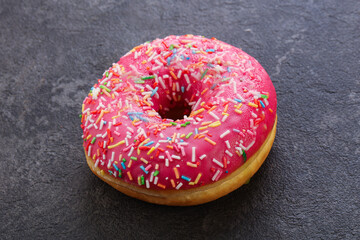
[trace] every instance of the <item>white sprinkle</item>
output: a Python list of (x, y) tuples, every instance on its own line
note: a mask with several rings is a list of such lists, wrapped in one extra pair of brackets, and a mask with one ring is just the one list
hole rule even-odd
[(213, 159), (212, 161), (218, 165), (219, 166), (223, 168), (225, 166), (223, 164), (214, 158)]
[(209, 112), (209, 114), (217, 120), (219, 120), (219, 117), (215, 114), (213, 112)]
[(165, 166), (168, 167), (169, 167), (169, 159), (167, 157), (165, 160)]
[(105, 150), (107, 142), (107, 141), (104, 141), (103, 147)]
[(191, 89), (191, 84), (189, 84), (186, 89), (186, 91), (189, 91), (190, 87)]
[(226, 150), (225, 153), (231, 157), (233, 156), (233, 155), (230, 151)]
[(216, 170), (218, 171), (213, 175), (212, 180), (212, 181), (216, 181), (215, 180), (219, 174), (220, 172), (220, 170)]
[(199, 105), (201, 101), (201, 98), (199, 98), (195, 105), (192, 109), (192, 111), (195, 111), (196, 109)]
[(248, 150), (254, 145), (255, 141), (254, 139), (246, 148), (243, 149), (247, 151)]
[(224, 122), (228, 117), (228, 115), (224, 115), (224, 116), (221, 121)]
[(176, 187), (177, 190), (180, 189), (180, 188), (183, 184), (181, 181)]
[(196, 158), (195, 152), (196, 148), (194, 147), (192, 147), (192, 162), (195, 162)]
[(129, 152), (128, 155), (129, 156), (131, 156), (134, 150), (134, 147), (131, 147)]
[(225, 141), (227, 148), (231, 149), (229, 148), (231, 148), (230, 144), (228, 140)]
[(99, 161), (99, 159), (97, 159), (95, 163), (95, 168), (98, 167)]
[(107, 136), (107, 132), (105, 132), (102, 136), (102, 138), (105, 138)]
[(171, 155), (172, 158), (179, 160), (181, 159), (181, 157), (176, 155)]
[(154, 176), (154, 174), (153, 176), (154, 172), (152, 172), (150, 178), (150, 182), (153, 182)]
[(158, 177), (156, 176), (154, 180), (154, 184), (157, 185), (158, 181)]
[(225, 132), (220, 135), (220, 138), (223, 138), (230, 133), (230, 130), (226, 130)]
[(178, 78), (180, 78), (182, 73), (182, 70), (179, 70), (177, 77)]
[(188, 85), (190, 85), (190, 81), (189, 78), (187, 74), (184, 74), (185, 79)]
[(199, 157), (201, 160), (202, 160), (208, 155), (204, 154)]
[(184, 147), (180, 146), (181, 152), (183, 157), (184, 155), (185, 157), (185, 151)]
[(97, 129), (99, 128), (95, 125), (97, 124), (94, 124), (95, 129)]
[(255, 118), (257, 118), (257, 115), (253, 112), (250, 114)]
[(94, 124), (93, 123), (91, 124), (86, 128), (89, 129), (92, 127), (93, 127)]
[(146, 180), (146, 188), (150, 188), (150, 185), (149, 180)]
[(102, 121), (101, 119), (100, 124), (99, 130), (102, 130), (104, 123), (103, 119)]
[(125, 143), (127, 147), (129, 144), (128, 142), (128, 138), (125, 138)]
[(239, 152), (241, 156), (243, 154), (243, 150), (239, 147), (235, 147), (235, 150), (236, 148)]
[(91, 144), (88, 149), (88, 157), (90, 157), (91, 153)]

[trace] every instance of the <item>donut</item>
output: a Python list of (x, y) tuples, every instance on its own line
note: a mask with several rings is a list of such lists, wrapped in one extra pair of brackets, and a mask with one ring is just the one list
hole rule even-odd
[(201, 36), (186, 35), (182, 36), (170, 36), (137, 46), (122, 57), (108, 69), (91, 89), (82, 104), (81, 122), (83, 145), (87, 162), (93, 173), (116, 189), (129, 196), (156, 204), (184, 206), (202, 204), (224, 196), (248, 182), (265, 160), (271, 148), (275, 137), (277, 118), (277, 102), (275, 89), (266, 71), (255, 59), (240, 49), (213, 38), (209, 39)]

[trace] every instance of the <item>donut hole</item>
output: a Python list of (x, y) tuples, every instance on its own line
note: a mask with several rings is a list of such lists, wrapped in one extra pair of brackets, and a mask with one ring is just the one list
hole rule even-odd
[(170, 119), (174, 121), (184, 119), (184, 116), (189, 116), (192, 110), (191, 106), (188, 105), (185, 101), (181, 102), (170, 101), (170, 102), (169, 106), (163, 109), (158, 111), (158, 112), (163, 119)]

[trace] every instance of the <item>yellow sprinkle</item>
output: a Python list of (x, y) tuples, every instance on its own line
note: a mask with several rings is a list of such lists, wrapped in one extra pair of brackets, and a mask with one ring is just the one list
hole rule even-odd
[(197, 176), (197, 177), (194, 183), (197, 184), (199, 181), (202, 175), (200, 172)]
[(178, 170), (175, 166), (173, 169), (175, 174), (176, 179), (179, 179), (180, 177)]
[(144, 60), (140, 63), (144, 64), (148, 61)]
[(96, 156), (96, 154), (93, 155), (93, 160), (95, 160)]
[(242, 107), (241, 106), (244, 104), (240, 103), (236, 106), (234, 106), (238, 109)]
[(186, 136), (187, 135), (183, 134), (179, 137), (182, 138)]
[(111, 95), (104, 89), (102, 89), (102, 92), (110, 98), (111, 98)]
[(205, 127), (200, 127), (198, 128), (199, 130), (203, 130), (208, 128), (208, 126), (203, 126)]
[(112, 99), (115, 99), (115, 95), (113, 94), (111, 95)]
[(102, 170), (100, 170), (100, 174), (103, 175), (104, 175), (104, 171)]
[(196, 168), (197, 166), (198, 165), (193, 163), (187, 162), (187, 166), (188, 166)]
[(121, 116), (119, 115), (115, 115), (117, 116), (113, 116), (112, 119), (115, 119)]
[(215, 121), (217, 122), (214, 122), (207, 126), (212, 127), (217, 127), (221, 125), (221, 122), (219, 121)]
[(249, 106), (256, 108), (258, 108), (258, 105), (255, 104), (251, 102), (249, 102), (248, 105)]
[(145, 159), (141, 157), (140, 160), (146, 164), (148, 164), (148, 161)]
[(208, 110), (208, 113), (212, 111), (218, 107), (216, 106), (214, 106)]
[(130, 168), (132, 164), (132, 160), (130, 160), (128, 166), (126, 167)]
[(196, 183), (192, 182), (189, 182), (189, 185), (194, 185)]
[(82, 112), (84, 112), (84, 109), (85, 105), (83, 103), (82, 105)]
[(205, 136), (204, 140), (213, 145), (216, 145), (216, 142), (215, 142), (210, 139), (206, 137)]
[(91, 138), (92, 135), (90, 135), (92, 134), (88, 135), (86, 139), (89, 140), (87, 139)]
[(229, 117), (229, 114), (224, 112), (223, 111), (222, 115), (228, 115)]
[(144, 53), (147, 54), (154, 48), (151, 47)]
[(206, 122), (202, 122), (201, 125), (207, 125), (211, 123), (212, 123), (212, 121), (208, 121)]
[(127, 173), (127, 174), (130, 180), (132, 181), (133, 179), (131, 174), (129, 170)]
[(235, 112), (239, 114), (242, 114), (242, 111), (237, 109), (235, 109)]
[(206, 110), (203, 108), (200, 109), (193, 112), (192, 116), (194, 116)]
[(125, 140), (121, 140), (123, 141), (120, 141), (117, 143), (113, 145), (108, 146), (108, 149), (111, 149), (116, 147), (125, 143)]

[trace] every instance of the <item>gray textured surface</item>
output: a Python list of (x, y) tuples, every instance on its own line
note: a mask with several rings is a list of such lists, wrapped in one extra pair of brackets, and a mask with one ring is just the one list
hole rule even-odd
[[(159, 1), (118, 1), (106, 2), (91, 0), (68, 4), (63, 1), (0, 1), (0, 239), (93, 239), (97, 238), (146, 239), (164, 238), (187, 239), (191, 238), (226, 239), (232, 238), (251, 239), (360, 239), (360, 67), (360, 1), (355, 1), (282, 1), (266, 0), (233, 2), (229, 1), (196, 1), (192, 3)], [(81, 131), (78, 116), (82, 101), (91, 86), (105, 69), (134, 46), (153, 38), (190, 33), (217, 38), (241, 48), (258, 59), (271, 76), (278, 93), (278, 133), (272, 150), (266, 162), (248, 185), (217, 201), (200, 206), (184, 208), (157, 206), (126, 197), (99, 180), (87, 167), (81, 145)]]

